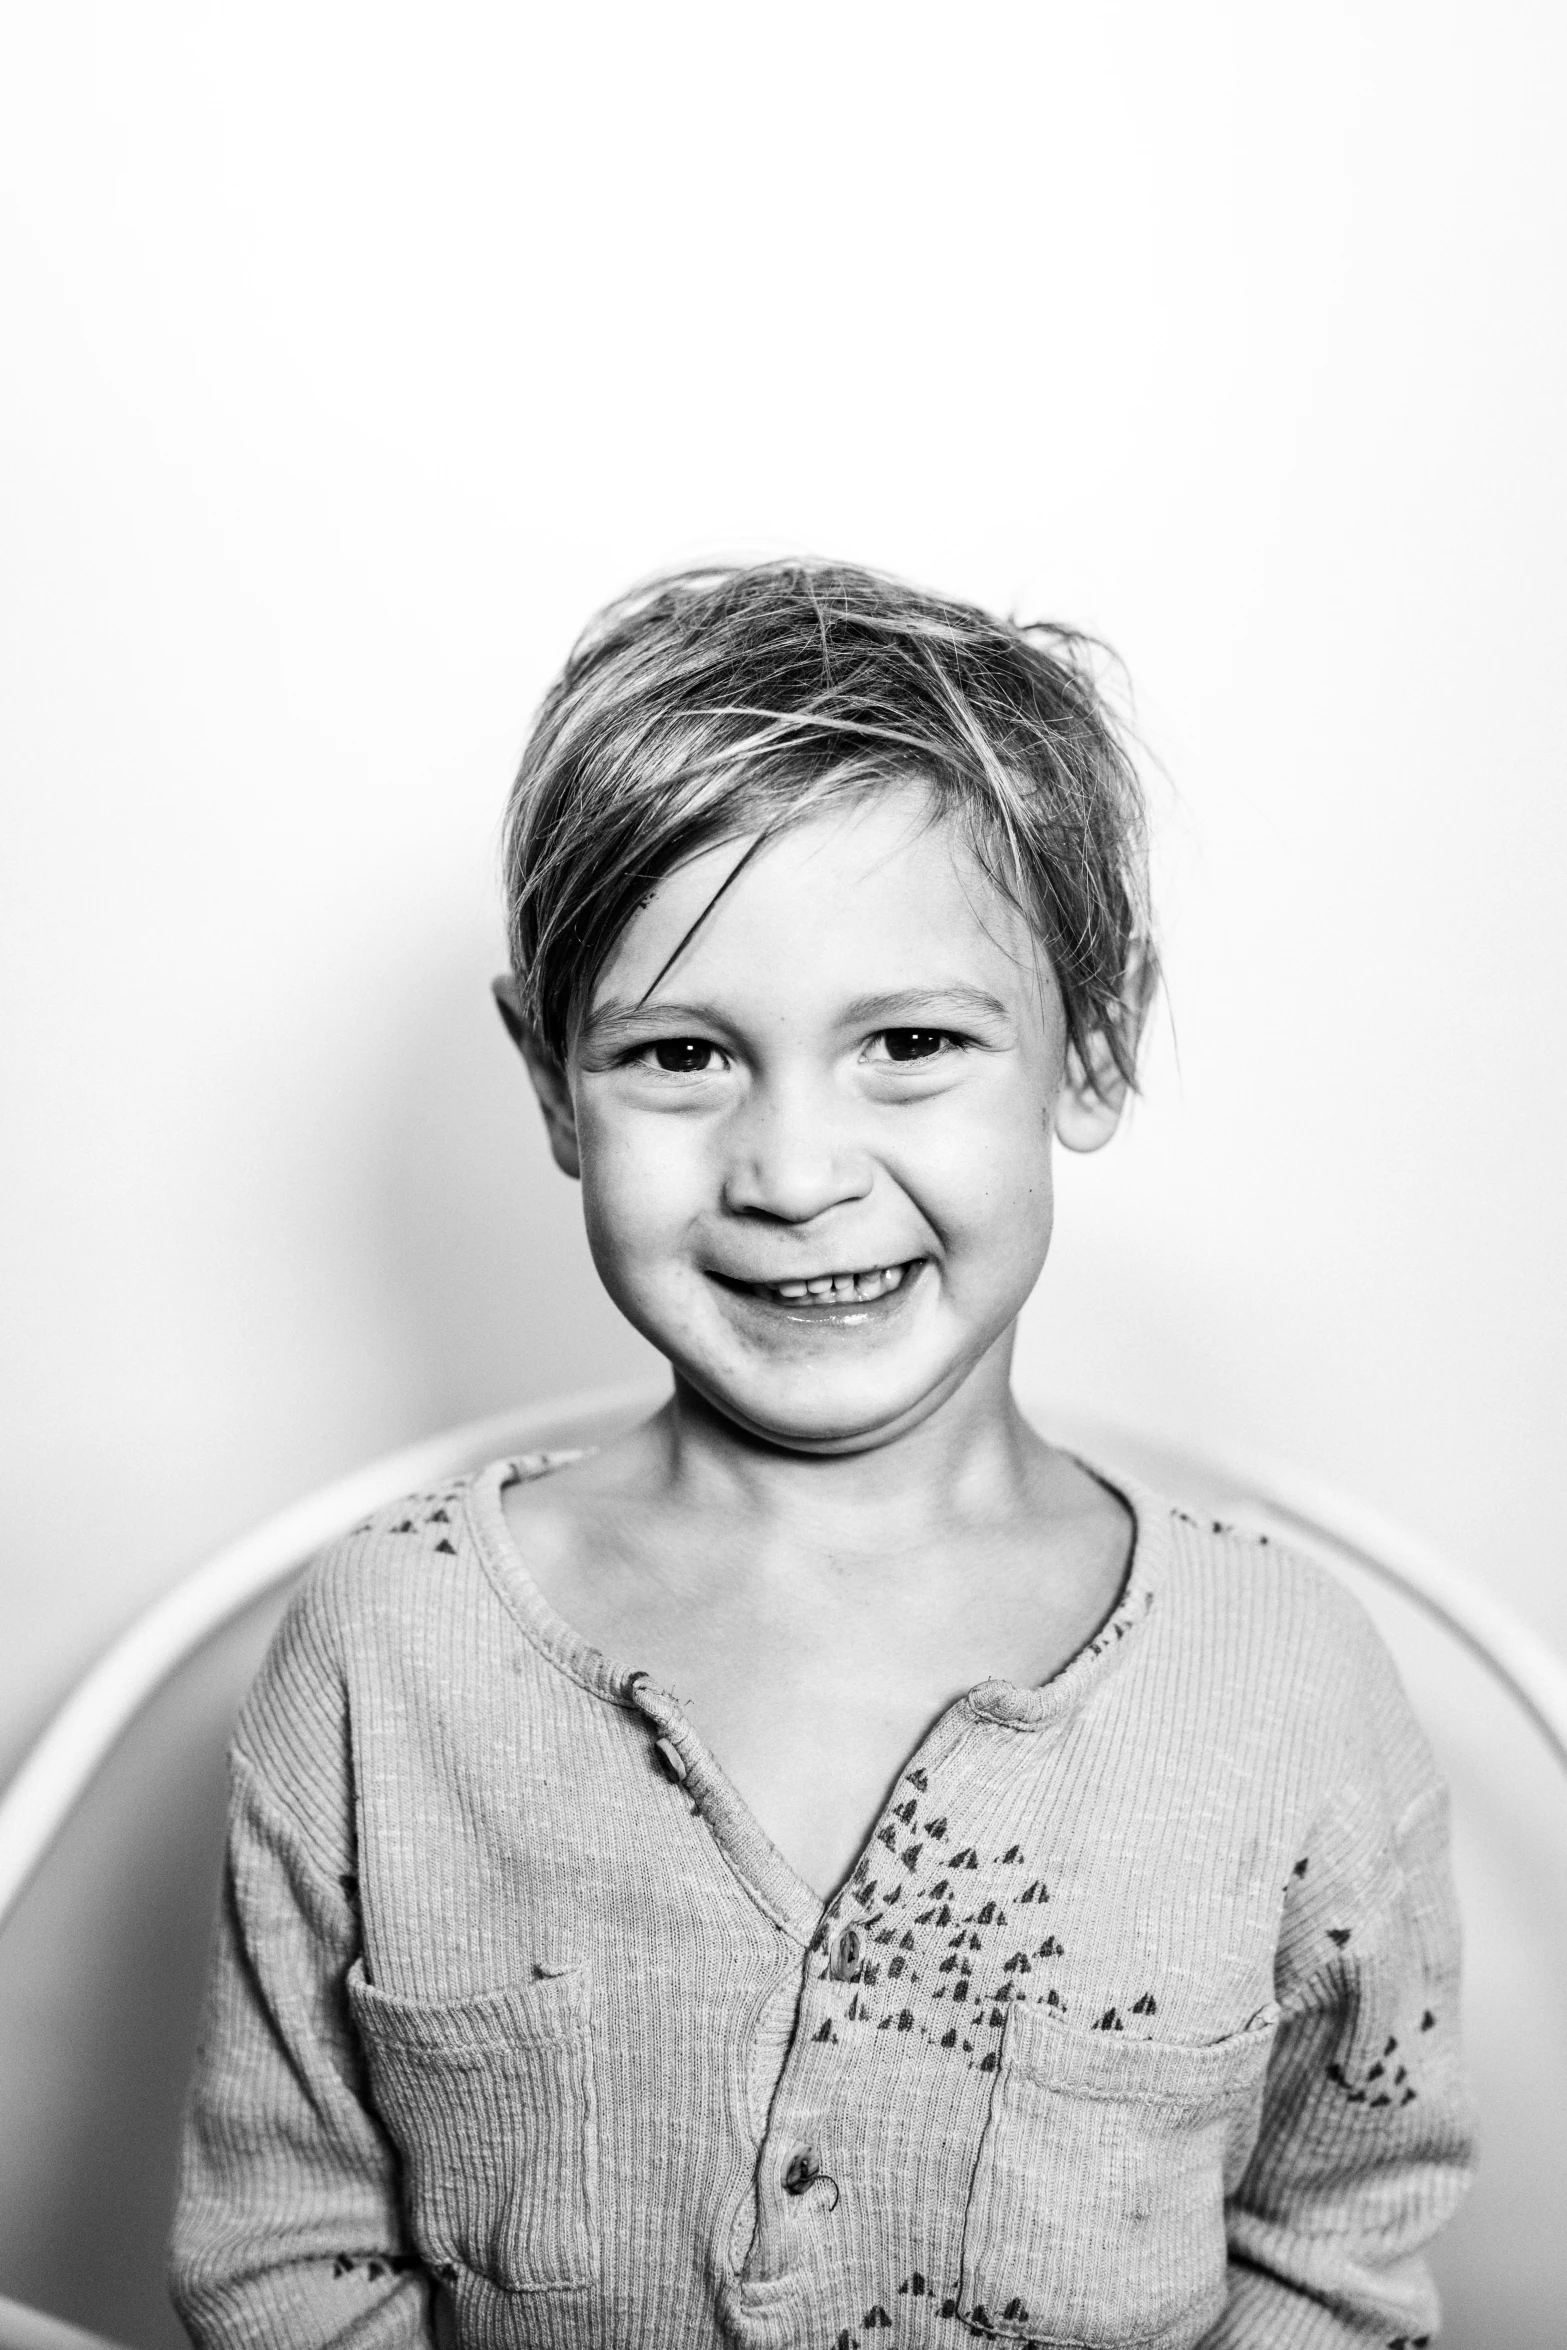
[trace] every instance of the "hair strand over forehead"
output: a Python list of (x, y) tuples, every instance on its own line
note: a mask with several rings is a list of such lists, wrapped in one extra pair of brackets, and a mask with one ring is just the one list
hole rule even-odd
[(954, 824), (996, 887), (1022, 912), (1048, 956), (1061, 993), (1069, 1041), (1092, 1072), (1099, 1039), (1121, 1078), (1134, 1083), (1137, 1039), (1158, 976), (1147, 905), (1145, 807), (1136, 771), (1094, 673), (1104, 648), (1080, 632), (1052, 623), (1017, 624), (846, 563), (792, 561), (664, 574), (610, 605), (587, 627), (539, 709), (508, 805), (503, 854), (510, 952), (524, 1014), (546, 1052), (563, 1062), (599, 976), (633, 914), (667, 872), (721, 841), (777, 832), (845, 801), (913, 781), (927, 787), (936, 819)]

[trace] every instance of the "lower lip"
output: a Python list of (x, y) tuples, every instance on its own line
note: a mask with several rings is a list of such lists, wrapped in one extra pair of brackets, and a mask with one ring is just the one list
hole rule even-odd
[(784, 1299), (720, 1279), (718, 1286), (751, 1317), (775, 1329), (781, 1326), (803, 1333), (814, 1330), (855, 1331), (886, 1324), (904, 1309), (922, 1280), (930, 1260), (915, 1260), (897, 1287), (871, 1299), (835, 1298), (829, 1302)]

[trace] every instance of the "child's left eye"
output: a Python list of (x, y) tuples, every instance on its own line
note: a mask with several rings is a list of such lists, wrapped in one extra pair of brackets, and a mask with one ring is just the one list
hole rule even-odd
[(961, 1041), (949, 1032), (914, 1028), (899, 1028), (882, 1031), (877, 1041), (885, 1046), (887, 1058), (897, 1063), (909, 1063), (937, 1058), (950, 1048), (957, 1049)]

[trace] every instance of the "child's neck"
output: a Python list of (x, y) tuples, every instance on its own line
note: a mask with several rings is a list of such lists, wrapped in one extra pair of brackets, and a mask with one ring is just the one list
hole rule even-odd
[(667, 1507), (710, 1524), (744, 1526), (748, 1535), (797, 1554), (822, 1549), (836, 1557), (903, 1558), (958, 1535), (983, 1535), (1037, 1509), (1040, 1471), (1053, 1457), (1020, 1415), (1010, 1392), (1007, 1360), (979, 1364), (964, 1385), (920, 1422), (885, 1441), (839, 1452), (797, 1450), (750, 1435), (678, 1378), (673, 1398), (651, 1427)]

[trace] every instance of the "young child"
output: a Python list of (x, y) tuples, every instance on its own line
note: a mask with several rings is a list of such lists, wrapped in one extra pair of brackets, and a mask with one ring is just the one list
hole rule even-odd
[(195, 2341), (214, 2346), (540, 2345), (540, 2350), (959, 2350), (963, 2342), (1294, 2350), (1426, 2341), (1436, 2320), (1420, 2248), (1459, 2201), (1470, 2166), (1442, 1789), (1384, 1651), (1354, 1603), (1313, 1567), (1051, 1448), (1020, 1418), (1008, 1386), (1013, 1333), (1052, 1233), (1052, 1145), (1093, 1151), (1115, 1130), (1153, 980), (1136, 781), (1070, 632), (1020, 628), (848, 566), (783, 564), (670, 578), (601, 616), (543, 705), (512, 800), (506, 854), (513, 976), (497, 988), (610, 1295), (673, 1366), (674, 1394), (648, 1424), (591, 1456), (508, 1461), (384, 1511), (318, 1561), (293, 1602), (236, 1732), (228, 1877), (174, 2229), (174, 2296)]

